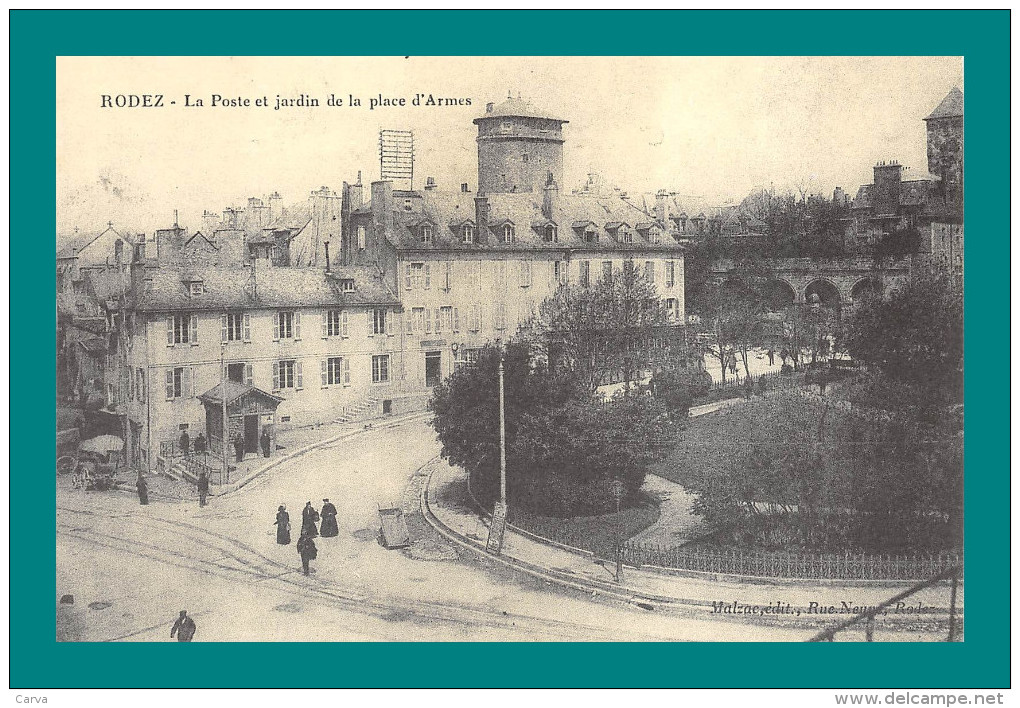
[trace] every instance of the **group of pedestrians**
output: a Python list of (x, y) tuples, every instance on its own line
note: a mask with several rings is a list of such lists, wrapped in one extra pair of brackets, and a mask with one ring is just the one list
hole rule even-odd
[[(320, 535), (324, 538), (338, 537), (337, 508), (328, 498), (324, 498), (320, 513), (309, 500), (302, 511), (302, 522), (300, 536), (295, 547), (301, 558), (303, 571), (306, 576), (310, 574), (310, 561), (317, 559), (317, 548), (313, 540)], [(291, 530), (290, 517), (285, 505), (281, 504), (278, 508), (275, 524), (276, 528), (277, 543), (281, 545), (289, 545), (291, 541)]]
[[(208, 444), (204, 434), (200, 432), (193, 442), (185, 429), (181, 434), (177, 444), (181, 455), (198, 454), (205, 454)], [(238, 433), (231, 443), (235, 452), (235, 461), (239, 462), (243, 461), (246, 452), (245, 447), (245, 440), (242, 434)], [(263, 456), (267, 458), (271, 455), (272, 441), (267, 429), (264, 429), (259, 439), (259, 445)]]

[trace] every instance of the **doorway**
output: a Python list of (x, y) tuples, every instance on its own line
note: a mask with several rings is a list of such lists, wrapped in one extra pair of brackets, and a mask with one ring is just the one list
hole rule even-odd
[(438, 385), (441, 380), (441, 351), (430, 351), (425, 353), (425, 383), (427, 387), (432, 387)]
[(259, 419), (259, 415), (247, 415), (244, 419), (244, 449), (245, 453), (253, 452), (258, 453), (258, 439)]

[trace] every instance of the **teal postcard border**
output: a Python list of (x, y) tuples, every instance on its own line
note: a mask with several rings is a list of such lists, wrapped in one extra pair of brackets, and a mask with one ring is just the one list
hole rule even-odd
[[(11, 11), (10, 16), (10, 333), (32, 332), (33, 337), (10, 336), (11, 393), (10, 514), (10, 687), (635, 687), (1004, 687), (1009, 685), (1010, 564), (1009, 385), (1010, 13), (999, 11), (422, 11)], [(966, 642), (955, 644), (528, 644), (345, 644), (287, 649), (282, 663), (278, 651), (259, 644), (56, 644), (55, 639), (54, 525), (46, 520), (53, 508), (52, 466), (54, 378), (37, 368), (41, 352), (55, 351), (53, 241), (55, 229), (55, 57), (63, 55), (483, 55), (502, 54), (509, 45), (520, 55), (964, 55), (967, 111), (966, 380), (966, 513), (967, 605)], [(208, 26), (231, 26), (210, 44)]]

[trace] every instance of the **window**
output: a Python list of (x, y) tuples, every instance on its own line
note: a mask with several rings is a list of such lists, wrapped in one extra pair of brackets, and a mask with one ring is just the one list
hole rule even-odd
[(469, 262), (466, 264), (467, 270), (467, 284), (471, 287), (477, 287), (481, 281), (481, 270), (482, 264), (479, 260), (474, 262)]
[(420, 228), (421, 241), (425, 244), (433, 244), (433, 230), (431, 225), (427, 224), (423, 224)]
[(178, 314), (167, 318), (167, 343), (169, 347), (178, 344), (190, 343), (194, 345), (198, 345), (198, 320), (197, 315)]
[(519, 281), (520, 287), (529, 287), (532, 283), (532, 265), (531, 261), (525, 260), (519, 262)]
[(621, 243), (626, 243), (628, 244), (633, 243), (633, 234), (630, 229), (626, 226), (621, 226), (618, 230), (618, 236)]
[(273, 378), (274, 390), (291, 389), (299, 389), (303, 388), (302, 366), (300, 361), (292, 360), (282, 360), (273, 364)]
[(599, 236), (598, 231), (594, 225), (588, 225), (584, 231), (584, 239), (586, 243), (597, 243), (599, 240)]
[(523, 153), (522, 156), (522, 162), (524, 163), (528, 163), (529, 161), (529, 154), (527, 153)]
[(240, 313), (228, 313), (221, 316), (221, 342), (242, 341), (250, 341), (250, 318), (248, 314)]
[(166, 370), (166, 399), (170, 400), (189, 397), (193, 396), (193, 371), (192, 367), (176, 367)]
[(452, 261), (446, 261), (443, 266), (443, 271), (442, 276), (443, 284), (442, 286), (443, 290), (449, 292), (452, 287), (452, 279), (453, 265)]
[(372, 358), (372, 379), (373, 383), (384, 383), (389, 381), (389, 354), (383, 355), (374, 355)]
[(608, 282), (612, 282), (613, 272), (613, 265), (612, 261), (602, 261), (602, 277), (604, 281)]
[(557, 228), (555, 225), (549, 224), (544, 227), (544, 240), (547, 242), (558, 242)]
[(567, 284), (568, 280), (567, 269), (567, 262), (563, 261), (553, 261), (553, 279), (556, 284), (563, 285)]
[(500, 292), (505, 291), (507, 283), (506, 273), (507, 269), (507, 265), (506, 261), (499, 261), (494, 264), (495, 270), (495, 289)]
[(515, 239), (515, 233), (514, 226), (510, 224), (505, 224), (502, 229), (503, 233), (503, 240), (505, 244), (512, 244)]
[(476, 332), (481, 330), (481, 322), (482, 316), (481, 312), (482, 308), (480, 304), (470, 305), (470, 319), (469, 330)]
[(667, 261), (665, 265), (665, 287), (670, 288), (675, 286), (675, 261)]
[(353, 293), (355, 290), (355, 283), (354, 279), (350, 278), (345, 278), (340, 280), (341, 286), (341, 291), (345, 293)]
[(341, 332), (341, 310), (337, 309), (331, 309), (326, 311), (324, 317), (323, 330), (323, 337), (335, 336), (340, 336)]
[(300, 312), (288, 311), (281, 311), (274, 314), (274, 323), (273, 340), (290, 339), (301, 340), (301, 316)]
[(199, 296), (203, 294), (203, 283), (200, 281), (190, 282), (190, 296)]
[(653, 261), (645, 261), (644, 274), (649, 283), (654, 284), (655, 282), (655, 265)]
[(366, 247), (366, 227), (360, 224), (357, 228), (357, 245), (359, 250), (364, 250)]
[(453, 319), (453, 308), (449, 306), (445, 306), (438, 309), (439, 316), (437, 322), (436, 332), (438, 333), (444, 331), (455, 331)]
[(373, 335), (380, 335), (387, 334), (387, 310), (383, 308), (375, 308), (373, 311)]
[(350, 385), (350, 380), (349, 359), (342, 357), (331, 357), (322, 361), (321, 366), (321, 386), (325, 387), (333, 385)]
[(658, 227), (652, 226), (649, 231), (649, 239), (652, 244), (660, 244), (660, 231)]
[(470, 244), (474, 243), (474, 237), (475, 233), (473, 225), (467, 224), (462, 227), (462, 242), (466, 244)]
[(455, 368), (457, 368), (477, 362), (480, 349), (471, 349), (461, 348), (457, 353), (458, 358), (454, 360)]
[(633, 260), (628, 259), (623, 262), (623, 271), (625, 276), (633, 276), (634, 272), (634, 264)]
[(147, 387), (146, 388), (145, 370), (142, 368), (137, 368), (136, 375), (137, 398), (140, 403), (145, 403), (146, 399)]
[(505, 121), (506, 122), (501, 122), (499, 130), (502, 133), (509, 133), (513, 131), (513, 123)]
[(498, 303), (493, 305), (493, 328), (501, 331), (506, 329), (506, 307), (504, 303)]
[(579, 282), (582, 287), (590, 287), (590, 261), (585, 260), (579, 262)]
[(675, 322), (679, 319), (679, 304), (677, 298), (669, 298), (665, 301), (667, 312), (671, 320)]
[(431, 283), (430, 264), (419, 262), (406, 264), (405, 269), (405, 287), (410, 290), (419, 289), (430, 289)]

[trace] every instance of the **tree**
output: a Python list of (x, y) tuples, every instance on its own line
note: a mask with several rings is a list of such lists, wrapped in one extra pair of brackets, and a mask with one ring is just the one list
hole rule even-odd
[[(589, 396), (579, 396), (574, 377), (554, 374), (534, 363), (530, 345), (513, 341), (504, 354), (507, 480), (508, 500), (511, 506), (544, 515), (586, 515), (606, 512), (616, 508), (612, 490), (614, 480), (623, 483), (627, 498), (633, 495), (643, 483), (646, 470), (675, 425), (664, 405), (648, 395), (622, 397), (605, 405)], [(472, 491), (487, 506), (499, 496), (499, 420), (497, 374), (501, 352), (495, 347), (483, 348), (476, 363), (461, 368), (434, 390), (431, 408), (435, 414), (433, 423), (443, 447), (443, 457), (469, 471)]]
[(584, 397), (594, 392), (598, 386), (615, 381), (631, 382), (663, 352), (655, 352), (649, 344), (657, 339), (666, 340), (667, 350), (676, 360), (674, 365), (682, 365), (685, 352), (678, 336), (682, 332), (672, 320), (654, 286), (630, 266), (617, 271), (593, 287), (563, 285), (540, 305), (537, 315), (522, 326), (519, 337), (546, 349), (549, 367), (572, 379)]

